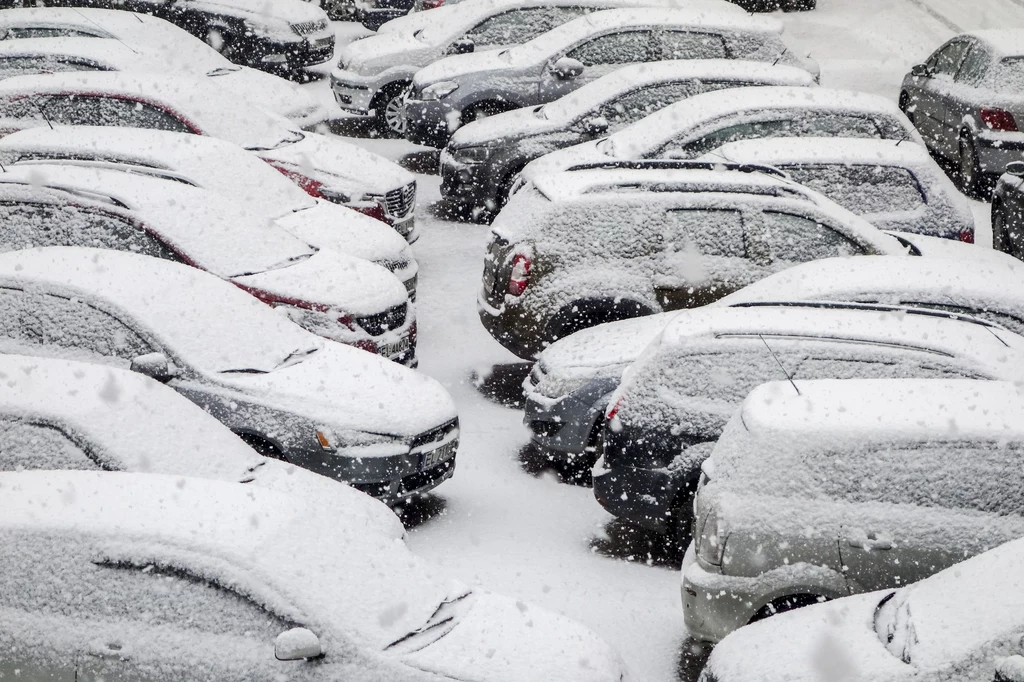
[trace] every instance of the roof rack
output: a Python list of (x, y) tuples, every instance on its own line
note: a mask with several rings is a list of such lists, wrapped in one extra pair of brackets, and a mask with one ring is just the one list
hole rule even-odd
[(647, 170), (651, 169), (678, 170), (698, 170), (729, 171), (747, 173), (761, 173), (788, 180), (788, 175), (778, 169), (768, 165), (744, 163), (692, 161), (660, 159), (644, 160), (612, 161), (581, 164), (566, 168), (567, 172), (590, 170)]

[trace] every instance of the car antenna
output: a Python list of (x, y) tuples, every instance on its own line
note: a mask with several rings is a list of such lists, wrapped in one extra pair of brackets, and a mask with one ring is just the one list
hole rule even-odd
[(46, 122), (51, 130), (55, 129), (52, 123), (42, 107), (33, 100), (32, 104), (43, 117)]
[(773, 66), (778, 65), (779, 61), (783, 58), (788, 51), (788, 46), (784, 48), (784, 49), (779, 55), (773, 63)]
[(759, 332), (758, 336), (762, 341), (769, 352), (781, 368), (784, 374), (795, 390), (798, 396), (803, 396), (792, 377), (781, 361), (764, 338)]
[[(78, 15), (101, 30), (104, 30), (102, 26), (97, 23), (87, 16), (83, 14), (76, 8), (71, 8)], [(139, 54), (136, 50), (115, 36), (111, 35), (112, 38), (126, 47), (134, 53)], [(143, 23), (140, 17), (136, 15), (136, 19), (141, 23)]]

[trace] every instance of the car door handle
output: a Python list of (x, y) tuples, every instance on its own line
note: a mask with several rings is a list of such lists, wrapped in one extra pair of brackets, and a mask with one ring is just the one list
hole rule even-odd
[(88, 654), (93, 657), (108, 660), (126, 661), (128, 658), (121, 644), (114, 642), (97, 645), (93, 650), (89, 651)]
[(891, 539), (875, 532), (866, 533), (868, 534), (848, 538), (848, 545), (852, 547), (868, 550), (891, 550), (894, 546)]

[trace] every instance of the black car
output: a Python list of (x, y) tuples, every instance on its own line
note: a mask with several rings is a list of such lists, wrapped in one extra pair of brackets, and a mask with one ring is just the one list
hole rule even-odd
[(0, 0), (0, 9), (25, 6), (84, 7), (125, 10), (153, 15), (175, 24), (207, 42), (233, 62), (273, 72), (289, 72), (328, 61), (334, 55), (335, 37), (326, 13), (316, 5), (298, 0), (204, 0)]
[(464, 204), (469, 214), (482, 218), (490, 217), (505, 203), (512, 180), (527, 163), (547, 153), (613, 133), (666, 106), (695, 95), (725, 88), (764, 85), (789, 86), (814, 86), (814, 76), (798, 67), (741, 60), (679, 60), (643, 63), (623, 67), (549, 104), (507, 112), (473, 122), (457, 130), (441, 155), (442, 196), (453, 202)]
[(993, 192), (991, 209), (993, 249), (1000, 251), (1024, 261), (1024, 162), (1013, 162), (1007, 165), (1005, 172), (999, 179)]

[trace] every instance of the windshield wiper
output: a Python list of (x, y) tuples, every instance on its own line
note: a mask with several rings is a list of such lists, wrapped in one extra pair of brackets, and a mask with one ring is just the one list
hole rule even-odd
[(272, 145), (268, 146), (258, 146), (246, 147), (247, 150), (252, 151), (268, 151), (273, 150), (292, 144), (296, 143), (305, 139), (305, 135), (298, 131), (292, 131), (293, 134), (289, 137), (283, 138)]
[(269, 372), (267, 370), (252, 368), (240, 368), (238, 369), (234, 369), (222, 370), (218, 373), (225, 374), (265, 374)]
[(223, 67), (218, 67), (206, 73), (206, 76), (210, 77), (214, 77), (223, 75), (240, 71), (240, 67), (234, 66), (221, 66)]
[(287, 355), (275, 368), (275, 370), (282, 368), (291, 364), (296, 364), (292, 361), (303, 359), (311, 355), (320, 350), (319, 346), (309, 348), (296, 350)]

